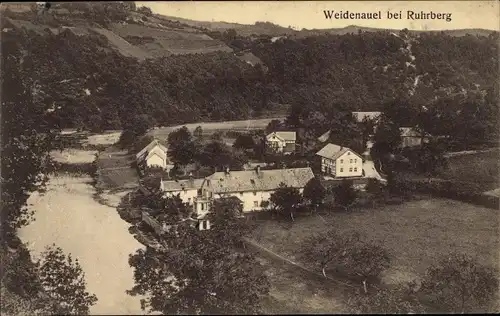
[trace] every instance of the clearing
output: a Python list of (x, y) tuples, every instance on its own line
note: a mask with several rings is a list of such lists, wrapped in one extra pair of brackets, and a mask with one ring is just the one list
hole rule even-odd
[(384, 281), (390, 284), (410, 280), (422, 274), (428, 266), (441, 256), (453, 251), (460, 251), (478, 258), (481, 263), (496, 267), (498, 263), (499, 235), (498, 237), (499, 224), (498, 211), (446, 199), (428, 199), (408, 202), (401, 205), (392, 205), (381, 208), (354, 211), (349, 213), (332, 213), (324, 215), (299, 218), (291, 225), (269, 220), (261, 223), (255, 232), (254, 239), (263, 246), (294, 261), (300, 252), (301, 243), (311, 235), (325, 231), (331, 228), (344, 232), (357, 230), (368, 239), (383, 244), (388, 250), (392, 258), (391, 268), (385, 274)]
[(241, 132), (245, 132), (250, 130), (265, 129), (269, 123), (273, 120), (284, 120), (286, 117), (274, 117), (276, 118), (255, 119), (235, 121), (213, 122), (204, 122), (185, 124), (175, 126), (167, 127), (162, 127), (155, 129), (150, 130), (148, 133), (150, 135), (156, 137), (160, 139), (167, 139), (169, 133), (176, 129), (180, 128), (185, 126), (192, 132), (200, 125), (205, 135), (209, 135), (218, 132), (225, 132), (230, 131)]

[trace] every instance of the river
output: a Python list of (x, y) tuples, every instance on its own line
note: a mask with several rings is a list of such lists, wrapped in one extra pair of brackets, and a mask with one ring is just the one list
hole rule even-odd
[[(27, 202), (35, 212), (35, 221), (19, 230), (19, 237), (28, 244), (34, 258), (37, 258), (47, 245), (55, 244), (63, 249), (64, 253), (71, 253), (74, 258), (78, 259), (84, 272), (87, 283), (87, 290), (98, 297), (98, 301), (90, 310), (91, 314), (144, 314), (140, 308), (140, 298), (128, 296), (125, 291), (131, 289), (133, 285), (133, 270), (128, 263), (129, 254), (133, 253), (143, 246), (128, 232), (129, 224), (122, 220), (114, 208), (100, 204), (94, 200), (93, 195), (95, 190), (91, 183), (92, 178), (65, 175), (52, 177), (49, 182), (46, 194), (33, 193)], [(81, 155), (85, 152), (80, 152), (78, 161), (81, 162)], [(89, 152), (88, 157), (94, 158), (93, 153)], [(77, 159), (73, 152), (71, 161)]]

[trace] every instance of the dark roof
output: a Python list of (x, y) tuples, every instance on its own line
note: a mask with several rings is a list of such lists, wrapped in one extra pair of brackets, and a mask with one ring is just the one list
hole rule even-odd
[[(283, 169), (261, 170), (257, 173), (255, 170), (222, 172), (217, 172), (205, 179), (207, 180), (204, 184), (214, 192), (219, 193), (254, 191), (269, 191), (276, 190), (282, 182), (289, 187), (302, 188), (306, 185), (308, 181), (315, 177), (311, 168), (294, 168), (290, 169)], [(208, 185), (208, 179), (210, 182)]]

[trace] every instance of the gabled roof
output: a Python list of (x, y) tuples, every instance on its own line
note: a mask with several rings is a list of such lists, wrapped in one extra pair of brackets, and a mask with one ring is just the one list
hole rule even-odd
[(140, 151), (136, 154), (136, 159), (140, 159), (139, 158), (147, 153), (152, 150), (155, 146), (159, 146), (163, 151), (167, 152), (167, 148), (160, 143), (157, 139), (155, 139), (152, 141)]
[(186, 190), (196, 190), (200, 189), (204, 181), (204, 179), (186, 179), (182, 180), (177, 180), (161, 181), (160, 187), (163, 191), (168, 192), (172, 192)]
[(282, 131), (275, 131), (277, 132), (273, 132), (267, 135), (266, 138), (268, 138), (274, 135), (275, 135), (279, 138), (283, 139), (285, 141), (296, 141), (296, 132)]
[(292, 169), (277, 169), (269, 170), (249, 171), (243, 171), (217, 172), (206, 178), (205, 186), (215, 193), (247, 192), (248, 191), (269, 191), (276, 190), (282, 182), (289, 187), (302, 188), (315, 176), (310, 168), (294, 168)]
[(362, 158), (359, 154), (355, 152), (351, 149), (347, 147), (344, 147), (337, 145), (329, 143), (318, 152), (315, 154), (322, 157), (334, 160), (338, 159), (341, 156), (345, 153), (349, 151), (353, 153), (359, 157)]
[(365, 117), (369, 119), (375, 119), (379, 117), (382, 113), (382, 112), (377, 111), (367, 112), (359, 111), (361, 112), (352, 112), (353, 116), (356, 118), (357, 122), (362, 122)]
[(316, 139), (320, 142), (324, 142), (328, 141), (329, 137), (330, 139), (331, 130), (329, 130), (327, 131)]

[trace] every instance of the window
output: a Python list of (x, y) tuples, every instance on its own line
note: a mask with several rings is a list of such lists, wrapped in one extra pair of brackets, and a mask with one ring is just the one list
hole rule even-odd
[(210, 186), (210, 180), (207, 180), (207, 186)]
[(355, 167), (354, 170), (354, 172), (357, 172), (357, 167)]
[(352, 172), (352, 168), (349, 168), (349, 172)]
[(258, 201), (254, 201), (254, 207), (258, 207)]
[(347, 155), (350, 155), (350, 152), (347, 152)]
[(253, 194), (255, 196), (258, 194), (254, 191)]
[(340, 168), (340, 172), (343, 172), (343, 168)]
[(240, 195), (243, 196), (243, 192), (240, 192)]
[(354, 162), (352, 161), (354, 160), (350, 159), (350, 163)]
[(201, 205), (201, 210), (203, 211), (204, 210), (204, 206), (206, 205), (202, 204)]
[(343, 163), (343, 159), (342, 160), (341, 158), (340, 163)]

